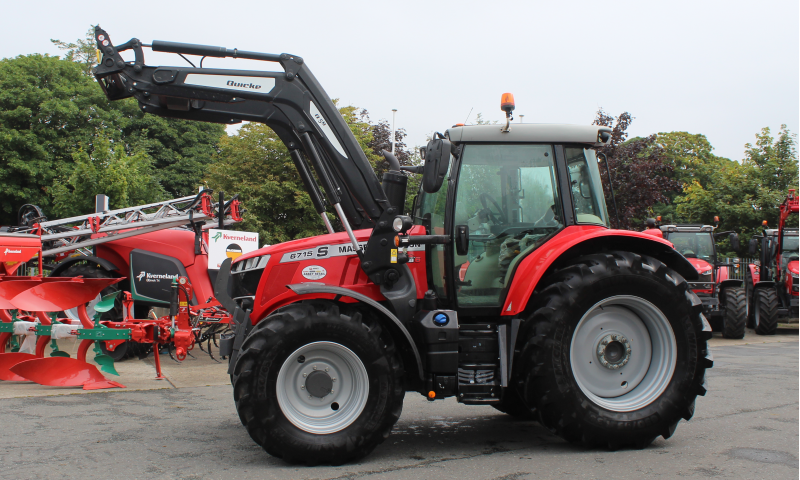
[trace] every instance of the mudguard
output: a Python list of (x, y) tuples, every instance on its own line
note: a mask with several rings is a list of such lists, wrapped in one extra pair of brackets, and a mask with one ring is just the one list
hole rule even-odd
[(598, 226), (580, 225), (567, 227), (519, 262), (512, 276), (512, 282), (503, 305), (501, 316), (516, 315), (523, 311), (539, 282), (552, 267), (557, 267), (572, 258), (586, 254), (617, 250), (629, 251), (654, 257), (668, 266), (687, 280), (696, 280), (699, 274), (688, 260), (672, 248), (671, 243), (656, 236), (633, 231), (613, 230)]
[(74, 264), (80, 262), (87, 261), (91, 263), (95, 263), (106, 271), (111, 272), (117, 271), (118, 267), (110, 261), (105, 259), (93, 256), (77, 256), (66, 259), (60, 263), (51, 271), (50, 276), (59, 276), (61, 272), (67, 269)]

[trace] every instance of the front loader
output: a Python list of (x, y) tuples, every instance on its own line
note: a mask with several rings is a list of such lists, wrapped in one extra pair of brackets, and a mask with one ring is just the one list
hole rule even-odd
[[(783, 203), (779, 207), (779, 217), (778, 228), (768, 229), (766, 220), (762, 221), (764, 228), (762, 235), (751, 239), (749, 246), (749, 255), (759, 255), (757, 264), (747, 266), (745, 283), (747, 303), (748, 324), (758, 335), (774, 335), (777, 331), (779, 319), (785, 319), (789, 324), (798, 322), (799, 302), (798, 279), (800, 275), (798, 245), (798, 227), (788, 227), (790, 215), (800, 212), (799, 201), (792, 188)], [(796, 214), (793, 223), (797, 225)]]
[[(520, 418), (535, 418), (566, 440), (612, 447), (645, 447), (658, 437), (670, 438), (680, 420), (693, 417), (696, 396), (706, 394), (705, 370), (713, 364), (706, 342), (712, 331), (702, 314), (702, 304), (685, 281), (698, 278), (696, 270), (664, 240), (635, 232), (610, 230), (594, 148), (610, 141), (611, 129), (599, 126), (510, 124), (514, 100), (504, 95), (505, 125), (455, 126), (434, 137), (423, 150), (424, 166), (403, 167), (386, 151), (390, 168), (380, 183), (351, 131), (301, 57), (157, 41), (145, 46), (136, 38), (116, 48), (99, 26), (94, 34), (101, 57), (94, 73), (110, 101), (134, 96), (143, 112), (168, 117), (230, 124), (249, 120), (269, 125), (284, 142), (328, 233), (263, 248), (222, 265), (215, 287), (216, 297), (232, 313), (236, 332), (220, 342), (229, 357), (237, 413), (252, 439), (272, 455), (303, 464), (340, 464), (364, 457), (386, 438), (400, 415), (405, 392), (418, 392), (432, 402), (454, 396), (460, 403), (488, 405)], [(178, 54), (260, 60), (277, 64), (277, 71), (247, 71), (144, 64), (143, 48)], [(412, 216), (403, 215), (408, 173), (423, 175)], [(334, 232), (326, 213), (333, 210), (344, 231)], [(120, 57), (124, 50), (133, 50), (132, 62)]]

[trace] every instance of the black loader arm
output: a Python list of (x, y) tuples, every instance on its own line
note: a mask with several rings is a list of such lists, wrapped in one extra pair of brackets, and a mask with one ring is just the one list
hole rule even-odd
[[(401, 183), (403, 188), (391, 188), (389, 196), (377, 178), (371, 165), (348, 126), (325, 91), (300, 57), (288, 54), (269, 54), (208, 46), (156, 41), (147, 46), (135, 38), (115, 48), (106, 31), (97, 26), (94, 33), (99, 55), (94, 74), (109, 100), (135, 98), (143, 112), (165, 117), (228, 124), (250, 121), (263, 123), (271, 127), (287, 147), (315, 207), (329, 230), (333, 231), (325, 213), (325, 202), (333, 206), (362, 262), (361, 267), (373, 282), (385, 289), (396, 289), (409, 294), (388, 295), (391, 303), (404, 306), (414, 302), (413, 278), (391, 253), (396, 235), (391, 223), (400, 212), (405, 194), (406, 179), (397, 163), (392, 181), (383, 184)], [(262, 71), (215, 69), (191, 66), (149, 66), (144, 63), (143, 46), (154, 51), (206, 57), (232, 57), (278, 63), (281, 71)], [(352, 228), (373, 228), (366, 249), (361, 249)], [(134, 51), (134, 61), (125, 61), (119, 53), (128, 50)]]
[[(325, 191), (327, 201), (339, 211), (339, 204), (353, 228), (372, 227), (390, 205), (373, 169), (345, 121), (301, 57), (288, 54), (268, 54), (207, 46), (155, 41), (149, 47), (154, 51), (214, 57), (242, 58), (278, 63), (283, 71), (259, 71), (195, 68), (191, 66), (149, 66), (144, 63), (143, 44), (135, 38), (115, 48), (107, 33), (97, 25), (95, 32), (99, 56), (94, 74), (109, 99), (114, 100), (134, 97), (144, 112), (165, 117), (228, 124), (250, 121), (263, 123), (271, 127), (287, 146), (307, 188), (318, 189), (302, 157), (298, 161), (297, 153), (302, 152), (311, 163)], [(309, 191), (319, 213), (324, 212), (323, 199), (319, 192)], [(119, 53), (126, 50), (134, 50), (134, 62), (126, 62)]]

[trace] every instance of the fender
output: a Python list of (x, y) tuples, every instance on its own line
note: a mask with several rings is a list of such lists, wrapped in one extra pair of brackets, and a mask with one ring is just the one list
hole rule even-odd
[(752, 285), (753, 286), (760, 281), (760, 267), (754, 264), (747, 264), (747, 270), (750, 274), (750, 277)]
[(74, 264), (80, 262), (87, 261), (91, 263), (95, 263), (100, 267), (109, 272), (117, 271), (118, 269), (116, 265), (110, 261), (105, 259), (93, 256), (77, 256), (66, 259), (60, 263), (51, 271), (50, 276), (59, 276), (59, 274)]
[(298, 295), (315, 294), (333, 294), (337, 296), (342, 296), (349, 297), (369, 305), (381, 313), (384, 317), (392, 322), (391, 329), (402, 334), (405, 340), (406, 347), (410, 349), (413, 355), (420, 381), (424, 381), (424, 377), (421, 359), (419, 352), (409, 332), (398, 318), (391, 312), (378, 302), (364, 295), (345, 288), (316, 283), (304, 283), (300, 284), (291, 284), (286, 286)]
[(581, 225), (567, 227), (527, 256), (518, 263), (512, 277), (512, 282), (504, 303), (501, 316), (516, 315), (523, 311), (540, 280), (553, 268), (557, 268), (571, 259), (584, 254), (615, 250), (629, 251), (654, 257), (681, 275), (687, 280), (697, 280), (698, 273), (688, 260), (675, 250), (670, 242), (655, 236), (632, 231), (613, 230), (598, 226)]
[(724, 289), (732, 287), (744, 287), (744, 281), (736, 279), (727, 279), (722, 281), (718, 285), (719, 290), (721, 293)]

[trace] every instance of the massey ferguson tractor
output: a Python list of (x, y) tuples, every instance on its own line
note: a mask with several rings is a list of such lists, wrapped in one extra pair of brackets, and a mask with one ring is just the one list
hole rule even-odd
[[(660, 436), (671, 437), (679, 421), (693, 417), (696, 396), (706, 394), (705, 370), (714, 364), (706, 342), (712, 330), (702, 314), (702, 303), (685, 279), (697, 280), (697, 270), (665, 240), (635, 232), (610, 230), (594, 148), (610, 141), (609, 127), (510, 123), (514, 100), (506, 94), (502, 105), (508, 120), (504, 125), (456, 126), (434, 137), (422, 150), (424, 166), (402, 168), (392, 154), (383, 153), (390, 165), (381, 182), (334, 104), (301, 57), (159, 41), (144, 46), (137, 38), (115, 47), (103, 29), (94, 32), (101, 57), (94, 73), (110, 101), (134, 97), (144, 112), (166, 117), (231, 124), (249, 120), (269, 125), (284, 143), (328, 233), (263, 248), (222, 264), (215, 286), (216, 297), (232, 314), (235, 332), (221, 341), (220, 348), (230, 355), (230, 371), (238, 416), (254, 441), (273, 456), (304, 464), (342, 464), (365, 456), (387, 437), (400, 416), (405, 392), (418, 392), (432, 402), (453, 396), (463, 404), (491, 406), (520, 418), (533, 417), (566, 440), (606, 446), (643, 448)], [(143, 47), (176, 54), (261, 60), (277, 66), (271, 71), (225, 70), (187, 66), (149, 66), (144, 63)], [(412, 215), (403, 215), (408, 173), (423, 176)], [(327, 215), (334, 212), (343, 231), (335, 232)], [(132, 49), (132, 61), (119, 53)]]
[[(779, 224), (777, 229), (764, 229), (762, 236), (751, 239), (749, 246), (749, 252), (751, 256), (760, 251), (758, 265), (748, 265), (745, 278), (748, 319), (748, 325), (761, 335), (772, 335), (776, 333), (779, 319), (788, 317), (787, 323), (796, 323), (798, 319), (798, 277), (800, 273), (798, 265), (798, 228), (787, 228), (787, 220), (792, 213), (799, 213), (798, 200), (794, 190), (789, 190), (787, 197), (780, 206)], [(796, 215), (793, 224), (797, 225)], [(767, 226), (766, 219), (762, 225)]]
[(704, 314), (715, 331), (720, 331), (725, 338), (739, 339), (744, 338), (747, 318), (745, 291), (742, 280), (730, 278), (730, 265), (718, 262), (716, 238), (727, 235), (733, 249), (739, 250), (739, 236), (734, 232), (716, 232), (719, 217), (715, 217), (715, 225), (692, 224), (660, 225), (661, 217), (647, 219), (648, 228), (643, 233), (657, 236), (668, 240), (694, 267), (698, 273), (698, 280), (688, 282), (690, 287), (703, 302)]

